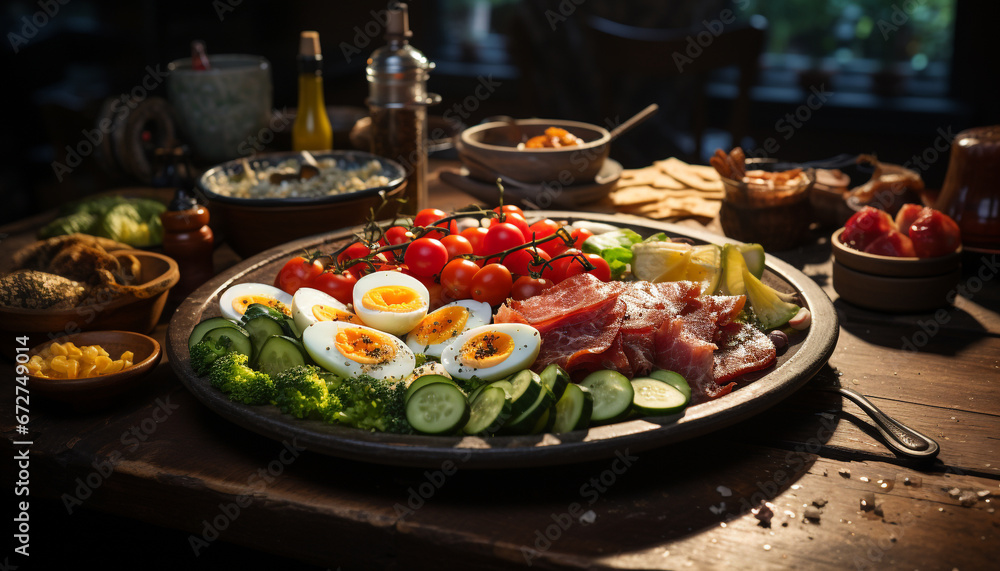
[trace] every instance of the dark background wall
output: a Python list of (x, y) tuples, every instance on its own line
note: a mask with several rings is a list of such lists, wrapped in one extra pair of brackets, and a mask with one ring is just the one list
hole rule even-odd
[[(79, 167), (59, 181), (51, 163), (66, 160), (66, 146), (77, 146), (94, 123), (104, 101), (130, 91), (147, 75), (147, 66), (164, 69), (170, 60), (188, 56), (190, 40), (203, 39), (211, 53), (255, 53), (272, 61), (275, 108), (295, 108), (297, 94), (295, 60), (299, 30), (319, 30), (326, 55), (325, 82), (327, 104), (363, 114), (365, 93), (364, 58), (384, 40), (368, 35), (385, 1), (244, 1), (103, 2), (79, 0), (17, 0), (5, 3), (0, 20), (6, 39), (0, 57), (3, 73), (4, 112), (0, 149), (1, 224), (94, 192), (139, 183), (128, 175), (104, 168), (95, 156), (84, 157)], [(587, 14), (602, 11), (630, 17), (642, 25), (695, 25), (726, 7), (729, 2), (626, 2), (523, 0), (518, 3), (496, 5), (492, 27), (517, 45), (464, 44), (466, 20), (455, 20), (454, 0), (413, 0), (410, 4), (413, 44), (439, 63), (428, 86), (444, 98), (433, 114), (461, 108), (463, 122), (471, 125), (490, 115), (563, 117), (600, 123), (592, 67), (581, 50), (580, 23)], [(779, 151), (783, 159), (810, 160), (846, 153), (876, 153), (884, 160), (903, 163), (932, 145), (941, 132), (953, 134), (969, 126), (1000, 123), (994, 79), (1000, 74), (994, 24), (1000, 18), (996, 2), (957, 0), (951, 77), (945, 96), (936, 98), (882, 97), (864, 93), (836, 98), (815, 113)], [(685, 156), (686, 147), (662, 133), (684, 131), (691, 97), (655, 94), (662, 107), (656, 121), (641, 127), (615, 148), (615, 155), (629, 167), (674, 155)], [(805, 103), (808, 90), (755, 90), (750, 145), (776, 136), (776, 122)], [(730, 98), (723, 88), (709, 98), (710, 119), (723, 128)], [(942, 181), (948, 158), (942, 155), (922, 173), (931, 187)], [(493, 86), (490, 96), (462, 106), (484, 80)], [(641, 109), (643, 92), (632, 106), (618, 110), (623, 118)], [(532, 26), (553, 29), (540, 37), (524, 33)], [(341, 136), (334, 145), (345, 148), (350, 143)], [(162, 83), (151, 94), (166, 96)], [(564, 16), (553, 24), (552, 13)]]

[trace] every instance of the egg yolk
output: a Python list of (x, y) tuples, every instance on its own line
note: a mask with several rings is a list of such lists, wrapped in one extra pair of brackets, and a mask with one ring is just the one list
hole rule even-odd
[(424, 301), (418, 293), (411, 288), (403, 286), (382, 286), (373, 288), (365, 293), (362, 299), (362, 305), (367, 309), (375, 311), (384, 311), (396, 313), (405, 313), (420, 309), (424, 306)]
[(232, 305), (233, 309), (241, 315), (245, 313), (247, 309), (250, 305), (255, 303), (267, 306), (277, 310), (287, 316), (291, 316), (290, 309), (283, 303), (275, 299), (260, 295), (248, 294), (234, 298)]
[(488, 331), (476, 335), (469, 339), (461, 348), (459, 359), (464, 366), (480, 369), (495, 366), (507, 359), (513, 352), (515, 345), (512, 337), (506, 333), (494, 331)]
[(435, 345), (440, 344), (460, 334), (463, 330), (468, 319), (469, 311), (462, 307), (455, 306), (442, 308), (425, 317), (414, 330), (417, 341), (423, 345)]
[(313, 316), (320, 321), (337, 321), (353, 323), (361, 322), (357, 316), (349, 312), (333, 307), (322, 305), (315, 305), (312, 309)]
[(392, 360), (396, 354), (396, 345), (387, 335), (363, 329), (346, 327), (339, 330), (335, 337), (335, 344), (339, 352), (346, 357), (358, 363), (367, 365), (381, 363)]

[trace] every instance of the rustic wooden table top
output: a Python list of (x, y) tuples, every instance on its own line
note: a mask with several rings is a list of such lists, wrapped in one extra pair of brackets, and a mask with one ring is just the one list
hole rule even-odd
[[(994, 513), (1000, 490), (1000, 261), (996, 255), (965, 255), (962, 288), (953, 306), (935, 314), (893, 315), (859, 309), (839, 300), (831, 284), (830, 248), (820, 231), (808, 246), (775, 254), (815, 279), (833, 300), (842, 326), (835, 353), (817, 376), (792, 397), (748, 421), (687, 442), (637, 454), (624, 450), (613, 460), (545, 468), (481, 471), (446, 462), (437, 469), (390, 468), (323, 456), (249, 432), (211, 412), (183, 387), (164, 359), (146, 384), (106, 411), (78, 412), (32, 398), (28, 435), (16, 434), (14, 390), (1, 400), (5, 483), (16, 489), (18, 477), (30, 476), (30, 495), (15, 500), (58, 503), (57, 508), (31, 518), (35, 530), (45, 530), (44, 516), (86, 522), (81, 513), (106, 512), (174, 539), (156, 542), (147, 535), (128, 538), (133, 559), (148, 544), (151, 558), (193, 568), (233, 544), (276, 555), (245, 559), (290, 568), (300, 564), (332, 569), (502, 569), (528, 566), (546, 569), (808, 568), (813, 569), (978, 569), (992, 567), (1000, 556), (1000, 518)], [(942, 451), (930, 464), (901, 459), (886, 449), (869, 419), (853, 404), (818, 388), (838, 382), (865, 395), (888, 414), (938, 440)], [(75, 561), (107, 563), (99, 530), (83, 528), (68, 538), (30, 534), (32, 558), (8, 551), (6, 563), (28, 566), (56, 553), (71, 553)], [(433, 205), (446, 209), (468, 205), (470, 198), (435, 181), (430, 187)], [(41, 218), (2, 228), (6, 248), (28, 242)], [(224, 246), (215, 253), (219, 271), (239, 260)], [(768, 526), (750, 511), (765, 502), (773, 513)], [(11, 459), (27, 451), (28, 469)], [(166, 318), (153, 335), (164, 342)], [(139, 562), (112, 558), (131, 569)], [(30, 446), (11, 444), (29, 438)]]

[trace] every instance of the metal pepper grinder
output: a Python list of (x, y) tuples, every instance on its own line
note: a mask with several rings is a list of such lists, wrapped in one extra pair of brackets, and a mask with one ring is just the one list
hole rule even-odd
[(440, 95), (427, 93), (426, 84), (429, 73), (436, 65), (409, 44), (411, 33), (408, 23), (408, 9), (406, 3), (397, 3), (387, 11), (385, 40), (388, 44), (375, 50), (367, 61), (366, 73), (369, 84), (369, 95), (367, 102), (371, 119), (371, 152), (398, 162), (406, 169), (407, 180), (404, 192), (405, 201), (398, 210), (405, 214), (414, 214), (427, 206), (427, 106), (440, 102)]

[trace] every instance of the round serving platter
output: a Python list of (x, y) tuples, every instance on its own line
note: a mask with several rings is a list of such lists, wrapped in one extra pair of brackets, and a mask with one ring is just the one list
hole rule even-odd
[[(224, 394), (210, 386), (206, 378), (197, 377), (189, 365), (187, 339), (194, 326), (203, 319), (220, 315), (218, 300), (221, 293), (235, 283), (251, 282), (272, 283), (278, 270), (292, 254), (307, 250), (332, 251), (361, 228), (350, 228), (294, 241), (261, 253), (238, 264), (204, 284), (182, 303), (169, 323), (167, 339), (169, 362), (184, 385), (205, 405), (223, 417), (247, 429), (278, 441), (292, 439), (300, 446), (316, 452), (349, 459), (396, 466), (436, 467), (449, 460), (464, 468), (503, 468), (566, 464), (612, 457), (617, 453), (638, 452), (703, 435), (757, 415), (795, 392), (820, 370), (834, 350), (840, 329), (833, 303), (816, 283), (786, 262), (767, 256), (764, 282), (782, 291), (797, 291), (802, 305), (812, 311), (813, 323), (803, 336), (796, 338), (772, 368), (753, 374), (754, 380), (719, 398), (687, 408), (683, 413), (667, 417), (645, 417), (563, 434), (491, 437), (398, 435), (365, 431), (296, 418), (283, 414), (274, 406), (251, 406), (233, 402)], [(528, 212), (533, 216), (570, 221), (586, 220), (628, 227), (645, 237), (658, 232), (703, 243), (733, 242), (723, 237), (680, 226), (629, 216), (553, 211)]]

